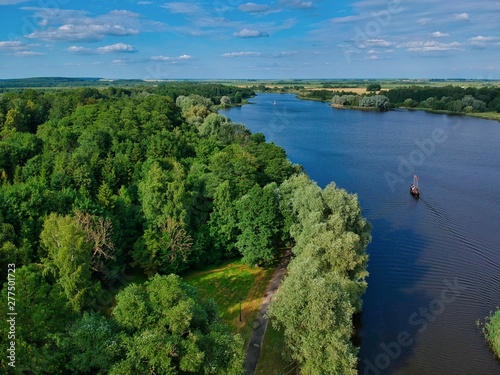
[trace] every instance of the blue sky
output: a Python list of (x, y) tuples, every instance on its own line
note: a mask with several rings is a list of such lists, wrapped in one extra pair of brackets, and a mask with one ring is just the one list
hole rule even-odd
[(455, 1), (435, 0), (360, 0), (355, 1), (285, 0), (266, 1), (256, 0), (169, 1), (109, 0), (94, 1), (58, 0), (0, 0), (0, 78), (56, 76), (151, 79), (314, 78), (449, 78), (500, 79), (500, 0)]

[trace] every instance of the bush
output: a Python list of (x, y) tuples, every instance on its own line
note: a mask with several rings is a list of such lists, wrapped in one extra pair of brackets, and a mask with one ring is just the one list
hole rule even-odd
[(486, 318), (485, 324), (483, 328), (483, 332), (490, 346), (497, 357), (500, 358), (500, 309), (497, 309), (495, 313)]

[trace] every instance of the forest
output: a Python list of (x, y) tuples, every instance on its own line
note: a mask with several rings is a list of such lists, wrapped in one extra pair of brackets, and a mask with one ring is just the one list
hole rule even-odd
[[(332, 184), (322, 190), (291, 162), (282, 148), (267, 142), (261, 133), (252, 134), (247, 128), (217, 113), (217, 107), (239, 104), (254, 95), (253, 89), (208, 83), (170, 83), (151, 86), (93, 88), (89, 87), (58, 90), (18, 90), (0, 95), (0, 274), (2, 282), (0, 313), (5, 318), (11, 306), (6, 303), (14, 291), (17, 322), (12, 335), (0, 337), (1, 353), (16, 352), (13, 360), (2, 354), (0, 368), (4, 374), (241, 374), (244, 357), (243, 340), (220, 321), (216, 304), (181, 279), (184, 272), (239, 257), (246, 264), (272, 268), (282, 250), (291, 247), (294, 255), (289, 272), (271, 312), (274, 324), (285, 326), (285, 354), (299, 365), (303, 374), (332, 373), (356, 374), (357, 349), (353, 343), (353, 314), (361, 310), (361, 297), (366, 287), (366, 247), (370, 239), (370, 225), (362, 216), (357, 198)], [(128, 275), (143, 275), (123, 288), (114, 287)], [(9, 321), (1, 319), (0, 332), (9, 332)]]

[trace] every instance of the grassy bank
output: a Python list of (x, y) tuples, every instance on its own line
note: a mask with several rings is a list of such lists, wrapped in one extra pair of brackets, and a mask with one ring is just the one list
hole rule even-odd
[[(185, 276), (184, 280), (198, 289), (203, 298), (213, 298), (217, 304), (220, 314), (221, 319), (226, 323), (231, 326), (234, 332), (241, 334), (246, 344), (249, 339), (253, 329), (253, 324), (264, 295), (267, 286), (274, 270), (248, 266), (243, 264), (239, 261), (230, 261), (218, 266), (212, 267), (205, 270), (194, 272)], [(239, 321), (240, 305), (241, 298), (241, 308), (242, 322)]]
[(282, 330), (277, 330), (273, 328), (271, 323), (269, 322), (264, 339), (258, 365), (255, 372), (255, 375), (272, 375), (295, 374), (294, 369), (295, 364), (286, 362), (282, 357), (282, 353), (284, 346), (284, 339)]
[(486, 339), (496, 356), (500, 359), (500, 309), (497, 309), (496, 312), (491, 315), (487, 318), (483, 329)]

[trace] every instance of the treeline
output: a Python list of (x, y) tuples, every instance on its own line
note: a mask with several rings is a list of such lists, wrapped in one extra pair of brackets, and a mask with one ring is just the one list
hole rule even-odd
[[(38, 77), (34, 78), (4, 79), (0, 80), (0, 92), (18, 91), (30, 88), (68, 88), (81, 87), (126, 86), (146, 85), (146, 84), (143, 80), (133, 79), (107, 80), (103, 80), (99, 78), (82, 78), (60, 77)], [(154, 84), (152, 81), (150, 85)]]
[(485, 112), (487, 111), (500, 112), (500, 88), (496, 87), (485, 87), (477, 88), (471, 87), (465, 88), (450, 85), (445, 87), (414, 86), (394, 88), (384, 93), (389, 99), (393, 107), (398, 107), (417, 108), (435, 110), (443, 110), (458, 113)]
[[(1, 357), (0, 367), (4, 372), (47, 374), (142, 374), (146, 373), (241, 374), (243, 355), (242, 340), (220, 324), (213, 301), (200, 299), (196, 292), (173, 274), (219, 262), (226, 257), (241, 256), (247, 264), (272, 265), (282, 247), (297, 239), (290, 229), (299, 225), (293, 211), (290, 187), (300, 169), (289, 162), (283, 149), (266, 142), (263, 134), (251, 134), (243, 125), (234, 123), (216, 112), (216, 102), (248, 98), (254, 91), (212, 84), (174, 83), (152, 87), (95, 89), (85, 88), (60, 91), (24, 91), (0, 96), (0, 264), (15, 266), (16, 311), (19, 317), (15, 333), (15, 372), (6, 356)], [(329, 221), (344, 215), (344, 206), (335, 206), (332, 187), (322, 200), (331, 206), (323, 211)], [(330, 251), (330, 256), (344, 258), (350, 251), (342, 241)], [(11, 341), (3, 334), (0, 345), (3, 354), (11, 349)], [(344, 290), (354, 302), (363, 288)], [(139, 275), (146, 275), (146, 283), (133, 283), (123, 288)], [(9, 331), (8, 321), (1, 320), (1, 332)], [(8, 297), (8, 283), (1, 291), (4, 302)], [(0, 275), (6, 281), (8, 268), (2, 267)], [(6, 316), (7, 304), (1, 304), (0, 314)]]

